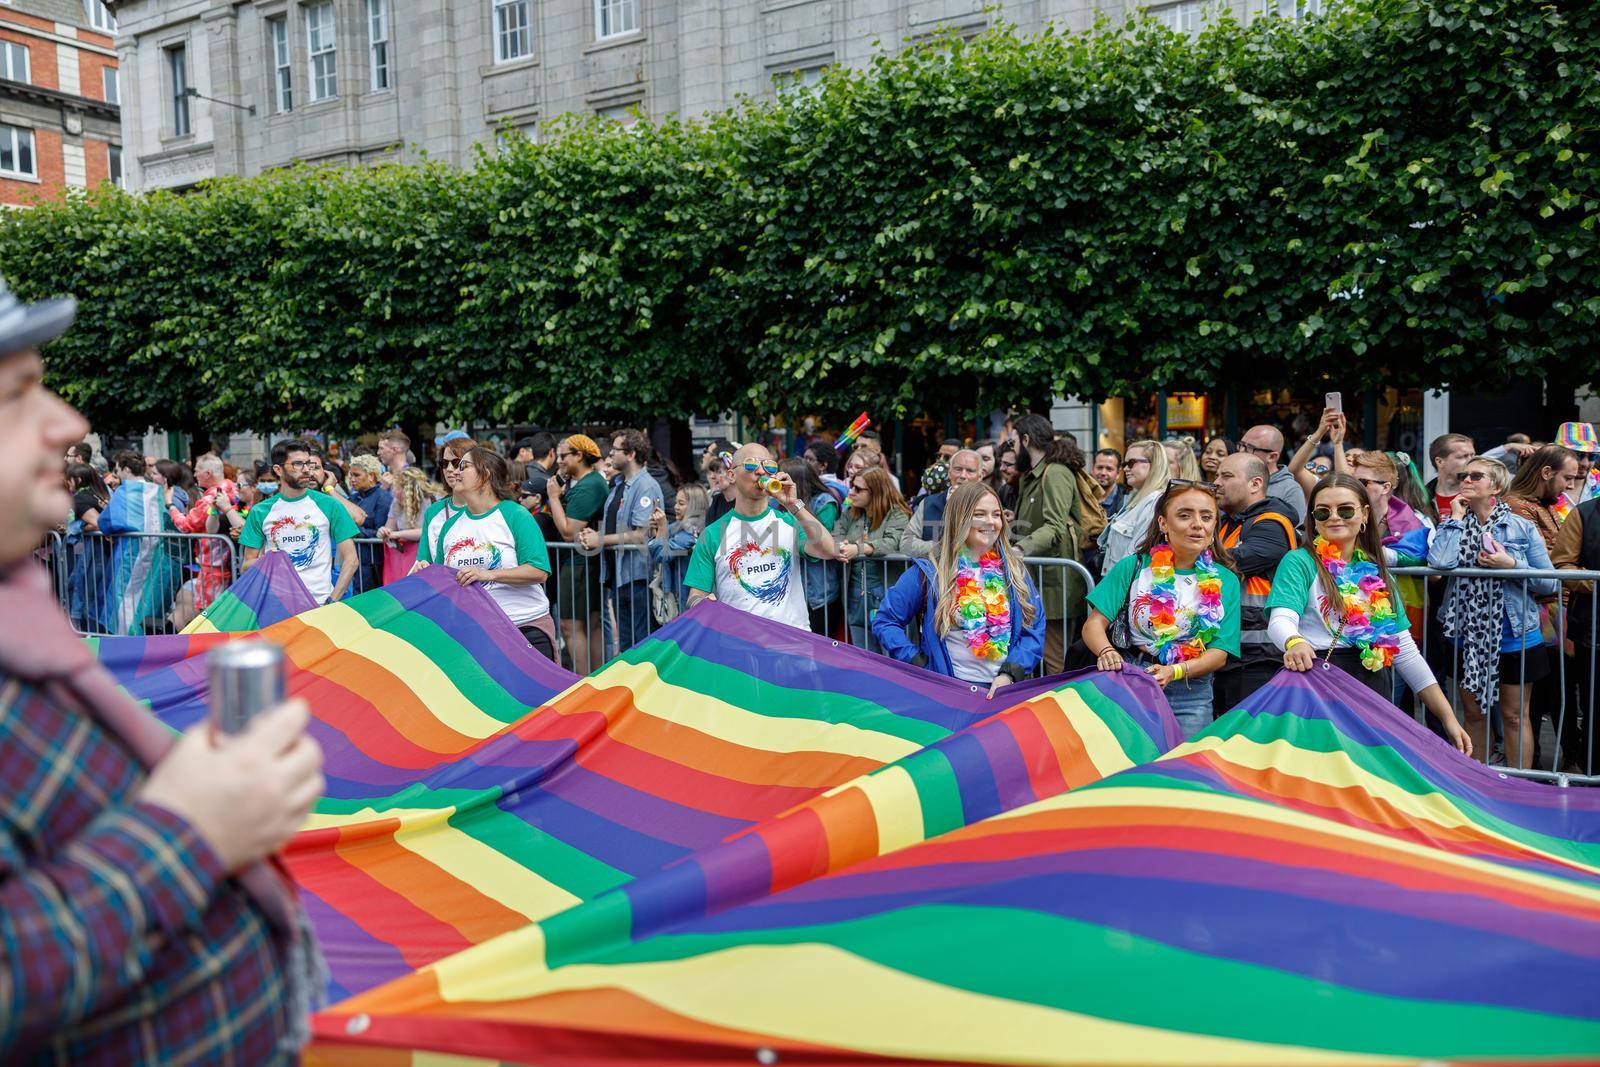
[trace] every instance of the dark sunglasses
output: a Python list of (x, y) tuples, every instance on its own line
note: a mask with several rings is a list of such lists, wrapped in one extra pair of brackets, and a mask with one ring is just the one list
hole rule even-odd
[(1322, 522), (1327, 521), (1336, 514), (1338, 518), (1347, 521), (1353, 520), (1359, 515), (1361, 510), (1359, 506), (1352, 504), (1341, 504), (1336, 509), (1325, 506), (1320, 506), (1312, 510), (1312, 515), (1315, 521)]
[(1481, 480), (1489, 480), (1489, 473), (1481, 471), (1465, 471), (1458, 475), (1458, 480), (1462, 481), (1475, 482)]
[(1219, 493), (1218, 487), (1213, 483), (1204, 481), (1174, 478), (1169, 481), (1169, 488), (1203, 490), (1215, 496)]
[(463, 469), (469, 465), (464, 458), (444, 459), (441, 465), (443, 469)]
[(867, 493), (871, 491), (867, 486), (859, 484), (852, 484), (851, 489), (855, 492)]

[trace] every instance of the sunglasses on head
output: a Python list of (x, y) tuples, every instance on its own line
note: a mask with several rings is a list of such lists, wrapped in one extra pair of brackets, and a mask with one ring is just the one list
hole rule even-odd
[(1213, 483), (1204, 481), (1174, 478), (1169, 481), (1169, 487), (1184, 489), (1196, 489), (1217, 495), (1218, 487)]
[(743, 461), (742, 466), (745, 471), (750, 473), (763, 472), (769, 475), (774, 475), (779, 472), (779, 467), (777, 463), (773, 462)]
[(1354, 519), (1359, 515), (1361, 510), (1359, 506), (1352, 504), (1342, 504), (1333, 509), (1325, 505), (1316, 507), (1312, 512), (1313, 518), (1319, 522), (1326, 522), (1335, 515), (1342, 520), (1349, 521)]

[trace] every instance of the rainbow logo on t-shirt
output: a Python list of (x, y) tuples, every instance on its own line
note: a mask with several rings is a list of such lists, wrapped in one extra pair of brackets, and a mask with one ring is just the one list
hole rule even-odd
[(781, 602), (787, 593), (791, 556), (787, 549), (777, 546), (761, 546), (751, 539), (736, 549), (727, 557), (730, 571), (745, 591), (758, 602), (774, 604)]
[(444, 565), (459, 568), (469, 567), (489, 570), (497, 570), (501, 568), (503, 557), (499, 548), (491, 542), (469, 536), (454, 541), (447, 548), (444, 555)]
[(277, 550), (286, 553), (295, 567), (301, 569), (314, 564), (320, 543), (321, 529), (307, 517), (287, 515), (272, 520), (265, 527), (266, 540)]

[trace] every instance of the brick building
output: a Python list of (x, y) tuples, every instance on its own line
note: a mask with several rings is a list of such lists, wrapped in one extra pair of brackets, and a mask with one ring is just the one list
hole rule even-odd
[(116, 24), (100, 0), (0, 0), (0, 205), (19, 206), (60, 196), (69, 187), (91, 187), (108, 180), (121, 185), (122, 173), (118, 62), (113, 40)]

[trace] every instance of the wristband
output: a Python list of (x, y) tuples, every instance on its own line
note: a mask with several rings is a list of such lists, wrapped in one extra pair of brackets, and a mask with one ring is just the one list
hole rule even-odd
[(1308, 644), (1305, 638), (1298, 636), (1293, 636), (1286, 642), (1285, 651), (1290, 650), (1298, 644)]
[(1182, 680), (1185, 676), (1185, 668), (1181, 663), (1173, 665), (1172, 681)]
[(1106, 647), (1096, 654), (1096, 659), (1102, 658), (1108, 653), (1117, 651), (1114, 645), (1108, 644)]

